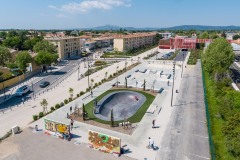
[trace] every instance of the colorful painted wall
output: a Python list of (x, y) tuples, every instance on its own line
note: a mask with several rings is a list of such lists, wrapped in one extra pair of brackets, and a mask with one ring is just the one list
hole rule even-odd
[(45, 119), (45, 130), (52, 132), (53, 132), (57, 133), (56, 132), (61, 134), (70, 135), (70, 125), (59, 123), (51, 120)]
[(121, 141), (121, 140), (122, 139), (118, 138), (104, 134), (97, 132), (89, 130), (88, 133), (88, 138), (90, 146), (90, 147), (98, 150), (102, 152), (114, 154), (116, 154), (120, 155)]

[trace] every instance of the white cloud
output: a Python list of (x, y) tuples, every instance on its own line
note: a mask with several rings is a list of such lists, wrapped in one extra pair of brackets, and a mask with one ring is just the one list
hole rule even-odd
[(131, 7), (131, 0), (86, 0), (79, 3), (71, 3), (65, 4), (60, 7), (52, 6), (54, 5), (49, 5), (48, 7), (52, 9), (56, 9), (62, 11), (64, 11), (72, 13), (76, 13), (87, 12), (92, 9), (107, 10), (109, 10), (115, 7)]
[(67, 18), (67, 16), (63, 14), (57, 14), (56, 17), (61, 18)]

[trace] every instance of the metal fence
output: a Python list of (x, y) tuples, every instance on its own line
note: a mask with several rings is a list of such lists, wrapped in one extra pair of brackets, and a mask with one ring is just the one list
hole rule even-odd
[(207, 122), (208, 132), (209, 142), (210, 150), (211, 158), (212, 160), (216, 160), (216, 157), (214, 144), (212, 138), (211, 123), (209, 109), (207, 96), (206, 87), (204, 72), (204, 69), (202, 65), (202, 58), (201, 60), (202, 76), (203, 85), (204, 93), (204, 98), (205, 106), (206, 114)]

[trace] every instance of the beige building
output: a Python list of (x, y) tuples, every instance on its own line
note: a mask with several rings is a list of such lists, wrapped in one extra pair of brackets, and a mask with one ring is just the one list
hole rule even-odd
[(74, 37), (68, 36), (70, 37), (45, 37), (44, 39), (50, 42), (56, 46), (57, 47), (57, 51), (61, 60), (68, 59), (76, 58), (80, 57), (81, 53), (80, 37)]
[(133, 34), (123, 35), (115, 36), (114, 41), (114, 49), (120, 51), (126, 51), (134, 48), (138, 48), (142, 46), (149, 45), (153, 44), (154, 40), (154, 38), (156, 35), (156, 33), (135, 33), (137, 34)]

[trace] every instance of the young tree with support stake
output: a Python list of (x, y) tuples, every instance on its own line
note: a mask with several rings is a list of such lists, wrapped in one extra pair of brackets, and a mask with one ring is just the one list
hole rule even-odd
[(43, 108), (43, 113), (46, 114), (47, 114), (47, 109), (48, 103), (46, 99), (43, 99), (40, 103), (40, 104)]
[(86, 114), (85, 105), (83, 104), (82, 108), (83, 120), (84, 122), (86, 119)]
[(144, 78), (143, 89), (145, 92), (146, 84), (146, 80)]
[(111, 118), (110, 116), (111, 122), (111, 127), (114, 127), (114, 122), (113, 109), (111, 109)]
[(71, 98), (73, 98), (73, 90), (74, 92), (73, 88), (69, 88), (69, 93)]
[(128, 87), (127, 82), (127, 77), (125, 77), (125, 87), (127, 88)]

